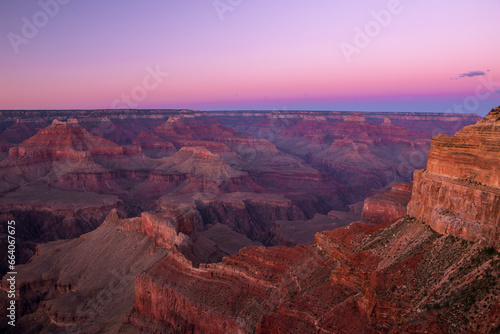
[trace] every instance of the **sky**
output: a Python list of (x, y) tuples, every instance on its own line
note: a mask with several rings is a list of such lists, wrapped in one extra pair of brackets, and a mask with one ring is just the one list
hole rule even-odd
[(0, 5), (0, 109), (129, 109), (262, 110), (331, 110), (429, 112), (469, 112), (484, 115), (492, 108), (500, 105), (500, 45), (498, 35), (500, 31), (500, 1), (496, 0), (384, 0), (362, 0), (349, 2), (337, 0), (145, 0), (141, 1), (123, 0), (1, 0)]

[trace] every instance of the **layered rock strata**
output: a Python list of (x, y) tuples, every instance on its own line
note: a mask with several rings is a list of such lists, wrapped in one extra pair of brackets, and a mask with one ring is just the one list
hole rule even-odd
[(407, 209), (407, 205), (411, 198), (412, 188), (412, 183), (408, 184), (397, 184), (388, 191), (365, 199), (361, 216), (361, 220), (368, 223), (378, 224), (398, 219), (406, 215)]
[(500, 248), (500, 115), (500, 108), (492, 110), (485, 118), (476, 124), (464, 128), (452, 137), (441, 135), (434, 137), (430, 151), (426, 171), (416, 171), (414, 175), (414, 188), (411, 201), (408, 207), (408, 213), (427, 223), (435, 230), (441, 233), (451, 234), (472, 241), (478, 241), (490, 246)]
[(369, 225), (354, 223), (345, 228), (317, 234), (314, 245), (293, 247), (247, 247), (236, 255), (227, 257), (220, 263), (192, 268), (189, 263), (172, 253), (136, 279), (134, 310), (124, 321), (141, 332), (242, 333), (394, 333), (493, 332), (500, 327), (499, 291), (500, 256), (477, 244), (468, 243), (452, 237), (444, 237), (412, 218), (404, 218), (391, 224)]
[(500, 108), (492, 110), (484, 119), (473, 125), (468, 126), (460, 130), (452, 137), (444, 135), (438, 135), (433, 138), (431, 148), (428, 155), (427, 171), (431, 173), (437, 174), (459, 179), (467, 180), (474, 184), (480, 184), (496, 188), (500, 188)]

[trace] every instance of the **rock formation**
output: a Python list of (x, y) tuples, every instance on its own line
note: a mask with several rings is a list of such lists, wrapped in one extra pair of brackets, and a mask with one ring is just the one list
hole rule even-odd
[(332, 210), (327, 215), (317, 214), (312, 218), (307, 220), (279, 220), (274, 223), (273, 230), (275, 234), (275, 238), (279, 240), (278, 244), (282, 245), (291, 246), (312, 244), (316, 233), (340, 228), (360, 219), (360, 213), (349, 211), (350, 212)]
[[(75, 239), (57, 241), (41, 245), (37, 249), (37, 253), (31, 263), (18, 267), (17, 281), (18, 293), (17, 302), (18, 316), (15, 333), (63, 333), (111, 331), (116, 329), (130, 310), (134, 299), (134, 278), (162, 258), (170, 251), (166, 248), (155, 246), (152, 238), (136, 231), (141, 226), (142, 218), (120, 220), (116, 212), (112, 212), (101, 226), (92, 232)], [(176, 247), (173, 242), (168, 248)], [(0, 291), (4, 297), (4, 291)]]
[(499, 167), (500, 159), (500, 108), (492, 110), (485, 118), (474, 125), (466, 127), (458, 132), (452, 137), (441, 135), (436, 136), (433, 140), (428, 159), (427, 170), (414, 172), (414, 189), (411, 201), (408, 207), (408, 213), (427, 223), (435, 230), (441, 233), (454, 235), (468, 240), (480, 242), (490, 246), (500, 247), (500, 171)]
[(387, 192), (367, 198), (364, 202), (361, 220), (368, 223), (378, 224), (396, 220), (406, 215), (407, 211), (407, 205), (411, 198), (412, 188), (412, 184), (397, 184)]
[(347, 332), (381, 333), (422, 332), (436, 333), (462, 331), (483, 332), (495, 331), (500, 324), (500, 313), (498, 309), (500, 283), (496, 278), (500, 271), (498, 254), (490, 253), (478, 244), (474, 245), (448, 237), (442, 237), (414, 219), (406, 218), (390, 225), (369, 226), (361, 224), (352, 224), (347, 228), (318, 234), (314, 245), (289, 248), (279, 247), (270, 248), (254, 247), (245, 248), (237, 255), (224, 258), (222, 263), (194, 268), (177, 256), (169, 255), (136, 280), (134, 310), (124, 321), (141, 331), (212, 333), (261, 333), (284, 332), (290, 333)]
[(492, 110), (484, 119), (473, 125), (468, 126), (459, 131), (452, 137), (441, 135), (434, 137), (428, 159), (427, 168), (428, 172), (458, 179), (464, 179), (476, 184), (481, 184), (497, 188), (500, 188), (500, 108)]
[(133, 145), (140, 146), (147, 155), (152, 158), (157, 158), (166, 157), (170, 156), (177, 151), (175, 147), (172, 143), (165, 140), (150, 132), (143, 131), (138, 134), (136, 138), (132, 141)]
[(0, 169), (2, 173), (1, 185), (3, 185), (3, 191), (15, 188), (24, 183), (46, 178), (49, 184), (53, 184), (56, 188), (87, 190), (98, 192), (110, 192), (121, 187), (114, 182), (116, 175), (113, 171), (119, 169), (131, 170), (145, 168), (150, 164), (138, 147), (130, 146), (121, 146), (108, 140), (92, 135), (78, 125), (77, 121), (73, 119), (67, 122), (63, 122), (56, 120), (48, 127), (40, 130), (36, 135), (24, 141), (19, 145), (10, 149), (8, 158), (0, 162)]
[(388, 115), (379, 120), (372, 117), (372, 122), (368, 121), (370, 114), (358, 115), (354, 114), (339, 117), (333, 121), (334, 116), (296, 119), (289, 117), (278, 119), (265, 119), (251, 124), (242, 130), (255, 136), (261, 136), (267, 138), (280, 150), (299, 157), (318, 169), (329, 173), (334, 182), (341, 184), (342, 191), (350, 203), (360, 202), (370, 195), (370, 191), (400, 182), (411, 182), (413, 170), (425, 167), (426, 157), (430, 142), (430, 135), (421, 131), (414, 131), (410, 125), (403, 127), (395, 124), (389, 119), (395, 115)]
[[(225, 258), (222, 262), (194, 269), (176, 257), (168, 256), (136, 280), (136, 295), (133, 312), (127, 317), (126, 322), (141, 330), (154, 330), (166, 332), (198, 332), (223, 333), (227, 331), (265, 333), (285, 332), (296, 333), (362, 332), (384, 333), (415, 332), (441, 333), (446, 332), (496, 332), (500, 327), (499, 290), (500, 258), (497, 252), (478, 243), (473, 243), (450, 236), (444, 237), (412, 217), (407, 216), (392, 223), (385, 223), (372, 226), (354, 223), (345, 228), (317, 234), (314, 245), (289, 248), (244, 248), (239, 254)], [(460, 216), (475, 216), (477, 225), (496, 222), (498, 202), (491, 202), (493, 187), (427, 172), (416, 172), (410, 214), (431, 211), (443, 204), (450, 202), (448, 195), (455, 190), (457, 204), (453, 207)], [(363, 217), (379, 222), (384, 219), (394, 219), (403, 213), (402, 209), (409, 198), (409, 186), (396, 186), (392, 191), (367, 200)], [(390, 210), (385, 217), (378, 215), (377, 204)], [(495, 135), (483, 132), (483, 138), (487, 140)], [(467, 239), (469, 235), (461, 233), (462, 238)], [(459, 193), (464, 200), (458, 203)]]

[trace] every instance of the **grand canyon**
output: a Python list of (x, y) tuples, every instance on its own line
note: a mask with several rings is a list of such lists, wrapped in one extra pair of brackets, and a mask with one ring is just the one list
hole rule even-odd
[(210, 111), (157, 109), (0, 111), (0, 272), (1, 276), (0, 307), (8, 308), (7, 221), (16, 221), (17, 256), (17, 323), (14, 330), (2, 322), (2, 330), (20, 333), (494, 333), (500, 331), (500, 169), (500, 108), (495, 108), (484, 118), (475, 114), (447, 113), (304, 111)]
[(0, 321), (0, 334), (453, 334), (500, 334), (500, 69), (498, 41), (500, 0), (383, 0), (331, 1), (276, 0), (136, 1), (0, 0)]

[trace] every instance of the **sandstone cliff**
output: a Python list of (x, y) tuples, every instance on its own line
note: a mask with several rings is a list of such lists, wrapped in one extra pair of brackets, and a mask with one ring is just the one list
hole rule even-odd
[(479, 241), (489, 246), (500, 247), (500, 108), (493, 110), (482, 120), (476, 124), (464, 128), (452, 137), (441, 135), (434, 137), (430, 151), (426, 171), (416, 171), (414, 175), (414, 188), (411, 201), (408, 207), (408, 214), (428, 223), (432, 228), (440, 233), (451, 234), (472, 241)]
[[(235, 333), (332, 333), (336, 332), (359, 333), (490, 333), (500, 330), (500, 280), (500, 255), (487, 245), (498, 246), (499, 189), (496, 184), (498, 152), (496, 133), (499, 110), (493, 110), (484, 121), (461, 131), (453, 138), (438, 136), (433, 143), (426, 172), (416, 171), (409, 212), (420, 220), (408, 216), (391, 223), (384, 223), (404, 214), (404, 207), (409, 199), (410, 186), (397, 186), (387, 193), (367, 199), (363, 214), (365, 219), (380, 225), (352, 224), (345, 228), (317, 234), (314, 245), (289, 248), (244, 248), (239, 254), (225, 258), (221, 263), (191, 269), (177, 257), (168, 256), (136, 279), (136, 297), (133, 311), (125, 321), (138, 329), (169, 332), (222, 333), (228, 330)], [(475, 155), (478, 166), (468, 158)], [(452, 234), (446, 237), (439, 233)]]
[(121, 169), (125, 173), (132, 170), (145, 169), (151, 165), (151, 161), (145, 157), (138, 146), (121, 146), (108, 140), (93, 135), (79, 125), (77, 120), (71, 119), (66, 122), (62, 122), (55, 119), (50, 126), (41, 130), (31, 138), (27, 139), (17, 146), (10, 148), (8, 157), (0, 163), (1, 176), (0, 181), (0, 192), (15, 189), (20, 185), (44, 178), (44, 181), (58, 188), (84, 191), (88, 190), (97, 192), (116, 193), (121, 191), (122, 187), (115, 182)]
[(368, 223), (378, 224), (398, 219), (406, 215), (407, 205), (411, 198), (412, 188), (412, 183), (408, 184), (397, 184), (388, 191), (365, 199), (361, 216), (361, 220)]
[(328, 333), (443, 333), (494, 332), (500, 327), (499, 292), (500, 259), (498, 254), (477, 244), (468, 243), (452, 237), (444, 237), (412, 218), (405, 218), (391, 224), (369, 225), (354, 223), (345, 228), (317, 234), (314, 245), (293, 247), (251, 247), (243, 249), (239, 254), (224, 258), (222, 263), (192, 268), (185, 260), (174, 254), (170, 254), (136, 279), (134, 310), (124, 321), (140, 331), (153, 331), (167, 333)]
[(500, 108), (492, 110), (484, 119), (473, 125), (468, 126), (459, 131), (452, 137), (444, 135), (434, 136), (428, 157), (427, 170), (432, 173), (460, 179), (464, 179), (475, 183), (493, 187), (500, 188)]

